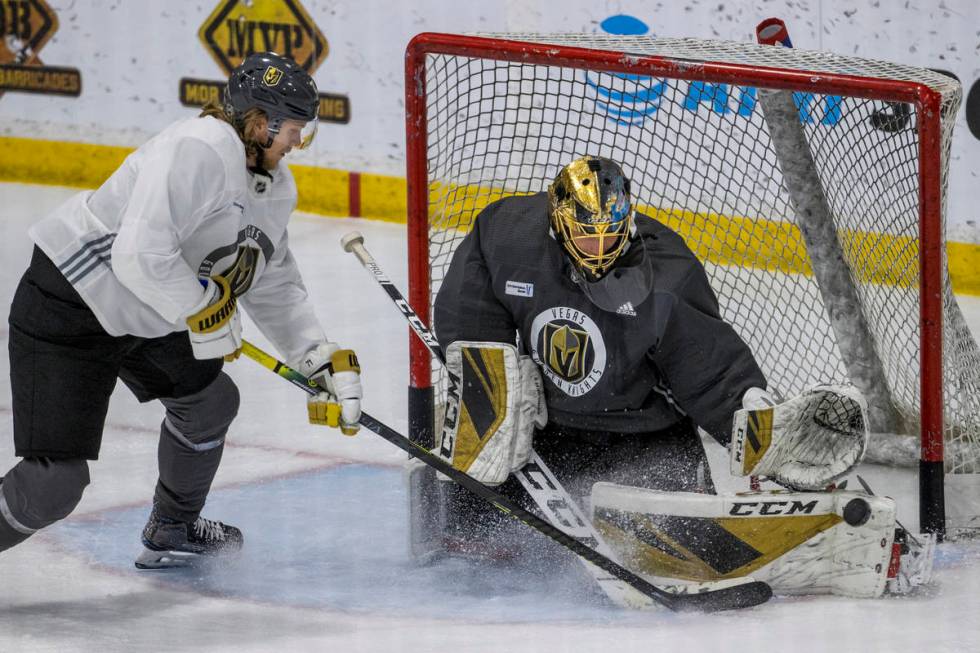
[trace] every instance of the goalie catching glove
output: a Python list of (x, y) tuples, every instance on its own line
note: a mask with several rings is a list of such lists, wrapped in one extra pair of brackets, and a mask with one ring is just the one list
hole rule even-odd
[(863, 457), (869, 437), (867, 425), (867, 404), (860, 392), (852, 386), (827, 386), (814, 387), (787, 401), (777, 404), (767, 392), (757, 388), (750, 389), (743, 398), (743, 409), (736, 411), (733, 421), (733, 438), (731, 446), (731, 472), (737, 476), (761, 476), (793, 489), (808, 490), (822, 489), (851, 470)]
[(203, 297), (198, 305), (193, 308), (186, 319), (193, 354), (196, 359), (203, 360), (223, 357), (228, 361), (236, 359), (241, 352), (242, 342), (240, 317), (237, 311), (237, 302), (228, 282), (223, 276), (216, 276), (201, 282), (206, 284)]
[(340, 349), (336, 343), (326, 342), (310, 350), (304, 357), (300, 365), (300, 371), (319, 387), (323, 391), (308, 398), (308, 408), (309, 420), (312, 424), (339, 427), (342, 433), (352, 436), (358, 432), (361, 413), (360, 405), (362, 394), (359, 363), (354, 352), (348, 349)]
[(544, 398), (541, 376), (536, 364), (527, 356), (519, 356), (516, 347), (506, 343), (456, 341), (446, 349), (446, 365), (449, 377), (446, 411), (439, 454), (459, 470), (488, 485), (497, 485), (505, 481), (511, 472), (524, 466), (530, 458), (533, 432), (547, 423), (547, 410)]

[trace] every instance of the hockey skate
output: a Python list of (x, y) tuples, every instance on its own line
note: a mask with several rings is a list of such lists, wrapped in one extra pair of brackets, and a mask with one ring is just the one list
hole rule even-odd
[(143, 551), (135, 561), (135, 566), (140, 569), (162, 569), (188, 566), (201, 557), (231, 554), (239, 552), (243, 544), (243, 536), (238, 528), (200, 517), (192, 523), (173, 520), (160, 516), (155, 507), (142, 533)]

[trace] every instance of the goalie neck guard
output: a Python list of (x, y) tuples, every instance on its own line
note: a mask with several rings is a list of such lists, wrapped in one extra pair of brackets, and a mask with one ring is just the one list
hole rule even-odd
[(550, 222), (552, 233), (572, 265), (572, 279), (594, 305), (605, 311), (630, 315), (649, 294), (653, 286), (653, 270), (646, 258), (645, 248), (637, 232), (629, 181), (618, 164), (606, 158), (587, 156), (571, 162), (562, 169), (548, 189)]
[(268, 142), (263, 146), (268, 148), (286, 120), (293, 120), (305, 123), (301, 136), (300, 149), (304, 149), (312, 143), (316, 133), (319, 103), (318, 90), (312, 77), (290, 58), (271, 52), (260, 52), (249, 55), (230, 75), (224, 94), (225, 111), (236, 120), (241, 120), (245, 113), (254, 108), (262, 109), (268, 119)]

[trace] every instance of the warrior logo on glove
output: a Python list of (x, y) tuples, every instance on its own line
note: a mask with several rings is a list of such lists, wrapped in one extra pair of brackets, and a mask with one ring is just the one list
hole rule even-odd
[(231, 289), (228, 280), (221, 276), (216, 276), (207, 280), (201, 301), (186, 318), (194, 357), (200, 360), (225, 357), (226, 360), (235, 360), (241, 348), (241, 323), (237, 308), (237, 300)]
[[(225, 303), (213, 306), (213, 310), (206, 310), (192, 317), (197, 318), (192, 327), (197, 331), (203, 333), (207, 333), (213, 331), (233, 314), (236, 309), (236, 299), (232, 296)], [(219, 285), (227, 286), (227, 282), (221, 279)]]

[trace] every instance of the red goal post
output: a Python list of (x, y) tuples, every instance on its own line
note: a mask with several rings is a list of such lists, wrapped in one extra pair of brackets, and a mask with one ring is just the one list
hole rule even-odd
[[(718, 101), (719, 93), (730, 104), (728, 89), (743, 88), (741, 102), (732, 113), (745, 114), (753, 88), (807, 94), (791, 96), (824, 98), (828, 113), (834, 97), (875, 111), (897, 104), (911, 107), (910, 126), (905, 126), (895, 165), (911, 171), (897, 179), (916, 188), (905, 193), (913, 225), (884, 248), (914, 242), (916, 323), (904, 331), (916, 355), (900, 352), (887, 365), (914, 367), (918, 387), (899, 391), (912, 397), (919, 436), (920, 527), (931, 532), (944, 532), (944, 431), (950, 439), (950, 427), (944, 424), (944, 373), (949, 384), (949, 360), (944, 361), (943, 343), (951, 296), (945, 260), (944, 209), (951, 121), (959, 101), (959, 83), (929, 71), (825, 54), (738, 43), (585, 35), (464, 35), (424, 33), (411, 40), (405, 58), (408, 207), (409, 302), (428, 325), (439, 279), (432, 279), (435, 266), (443, 266), (480, 208), (503, 194), (542, 191), (563, 158), (597, 153), (616, 158), (652, 143), (660, 144), (657, 165), (644, 167), (637, 200), (670, 221), (689, 214), (692, 222), (717, 221), (749, 230), (779, 231), (796, 204), (781, 181), (755, 205), (746, 204), (756, 191), (740, 185), (727, 196), (717, 188), (740, 183), (740, 159), (775, 159), (773, 147), (758, 145), (767, 138), (764, 119), (751, 114), (752, 130), (735, 123)], [(661, 153), (671, 149), (670, 140), (660, 140), (664, 130), (676, 129), (676, 139), (718, 138), (728, 143), (726, 130), (744, 130), (735, 145), (726, 145), (723, 166), (739, 172), (722, 182), (716, 177), (707, 203), (676, 178), (692, 156), (690, 148), (666, 163)], [(885, 187), (883, 198), (838, 210), (849, 191), (876, 187), (873, 178), (859, 179), (840, 193), (833, 185), (840, 172), (832, 164), (837, 154), (817, 125), (805, 125), (832, 212), (886, 214), (893, 187)], [(425, 346), (410, 334), (410, 426), (416, 440), (432, 442), (433, 361)], [(711, 245), (691, 244), (691, 234), (670, 224), (684, 235), (699, 256), (719, 266), (719, 300), (741, 293), (731, 270), (754, 253), (751, 244), (741, 255), (723, 261)], [(883, 284), (873, 269), (882, 267), (881, 251), (866, 269), (848, 259), (862, 298), (878, 284), (901, 289), (907, 280)], [(715, 104), (705, 113), (701, 92), (694, 112), (664, 107), (667, 92), (690, 98), (692, 85), (712, 91)], [(808, 351), (795, 363), (791, 351), (768, 367), (803, 376), (824, 357), (821, 351)], [(867, 234), (878, 233), (874, 228), (840, 224), (841, 241), (860, 233), (859, 244), (843, 243), (849, 254), (876, 246)], [(794, 269), (761, 257), (745, 266), (766, 272), (774, 264), (776, 275), (807, 277), (809, 260)], [(589, 123), (588, 136), (547, 135), (563, 117)], [(609, 123), (607, 133), (588, 107), (594, 93), (621, 103), (599, 117)], [(848, 357), (829, 325), (826, 348), (845, 360), (835, 368), (839, 377)], [(812, 301), (813, 291), (785, 290), (794, 311)], [(691, 175), (704, 180), (717, 164), (706, 159), (692, 164)], [(469, 149), (482, 164), (444, 163)], [(637, 98), (649, 98), (657, 87), (661, 103), (636, 110)], [(872, 310), (871, 320), (887, 321), (892, 308), (886, 303)], [(909, 373), (888, 370), (888, 382), (908, 385)], [(497, 117), (512, 131), (491, 144)], [(507, 115), (534, 115), (537, 109), (540, 123), (508, 121)], [(671, 183), (682, 189), (665, 202), (660, 191)], [(759, 241), (779, 250), (780, 237), (761, 236)], [(508, 144), (522, 147), (519, 164), (504, 147)], [(468, 142), (464, 133), (469, 128), (484, 135)], [(862, 145), (864, 136), (855, 136), (848, 152)], [(975, 432), (966, 437), (966, 449), (976, 446)], [(645, 129), (652, 135), (635, 140), (632, 132)], [(952, 428), (957, 433), (974, 428), (973, 422)], [(725, 310), (738, 316), (738, 299)], [(513, 92), (514, 100), (499, 101), (503, 92)], [(628, 171), (641, 165), (635, 160), (625, 161)], [(571, 151), (580, 140), (589, 151)], [(758, 357), (764, 345), (749, 342)], [(438, 121), (458, 120), (450, 129)], [(487, 90), (474, 91), (478, 83), (488, 84)], [(476, 93), (462, 100), (453, 93)], [(489, 109), (481, 118), (480, 105)]]

